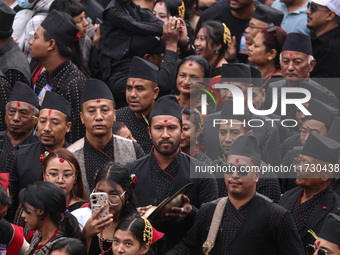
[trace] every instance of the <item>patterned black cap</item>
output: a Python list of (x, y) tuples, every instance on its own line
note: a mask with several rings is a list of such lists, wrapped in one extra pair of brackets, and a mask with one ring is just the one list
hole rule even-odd
[(52, 39), (53, 39), (57, 42), (62, 44), (65, 46), (69, 46), (76, 38), (76, 36), (79, 31), (70, 15), (64, 12), (61, 12), (56, 10), (52, 10), (41, 24), (42, 27), (48, 32)]
[(95, 79), (88, 79), (85, 84), (83, 90), (80, 102), (80, 104), (82, 104), (87, 101), (91, 100), (100, 99), (108, 99), (113, 101), (114, 103), (114, 99), (112, 94), (109, 88), (103, 81)]
[(176, 97), (171, 95), (166, 95), (157, 100), (149, 116), (149, 120), (156, 116), (165, 115), (169, 115), (178, 118), (182, 123), (182, 117), (181, 108)]
[(318, 160), (324, 161), (333, 164), (337, 164), (339, 159), (340, 145), (339, 143), (332, 139), (328, 137), (313, 133), (310, 133), (303, 147), (303, 151), (299, 154), (314, 158)]
[(13, 31), (12, 27), (15, 15), (16, 15), (15, 11), (10, 8), (3, 0), (0, 0), (0, 39), (5, 39), (11, 37)]
[(151, 81), (157, 83), (158, 70), (159, 70), (157, 66), (139, 57), (135, 56), (132, 61), (132, 63), (130, 67), (129, 76), (127, 77), (132, 78), (138, 78)]
[(331, 126), (328, 131), (327, 136), (328, 137), (340, 143), (340, 131), (339, 133), (340, 127), (340, 117), (336, 117), (336, 119), (335, 117)]
[(48, 91), (47, 91), (44, 98), (43, 102), (41, 106), (41, 110), (44, 109), (48, 109), (57, 110), (61, 112), (70, 117), (71, 115), (71, 106), (69, 102), (62, 96), (54, 92)]
[(313, 55), (312, 47), (311, 43), (311, 39), (309, 36), (299, 33), (289, 33), (286, 38), (284, 44), (282, 48), (282, 52), (285, 51), (293, 51), (300, 52), (304, 53), (308, 55)]
[(263, 86), (263, 82), (262, 75), (258, 68), (257, 68), (253, 66), (248, 66), (250, 67), (251, 77), (251, 82), (254, 86), (255, 87), (261, 87)]
[(254, 12), (253, 17), (254, 18), (258, 20), (269, 24), (273, 23), (276, 26), (280, 26), (284, 16), (284, 14), (280, 11), (267, 5), (259, 4), (258, 4)]
[[(238, 120), (242, 122), (244, 121), (247, 122), (250, 118), (250, 112), (248, 109), (244, 109), (244, 114), (237, 114), (237, 115), (233, 113), (233, 101), (231, 100), (225, 100), (224, 102), (223, 100), (222, 111), (221, 109), (220, 119), (224, 119), (228, 120), (231, 119)], [(236, 122), (235, 124), (237, 124)]]
[(256, 139), (253, 135), (243, 135), (239, 137), (238, 137), (231, 146), (228, 152), (228, 156), (231, 155), (236, 155), (243, 156), (251, 158), (253, 162), (260, 164), (261, 162), (261, 156), (260, 149), (258, 143)]
[(321, 230), (318, 236), (318, 237), (323, 239), (336, 245), (339, 247), (340, 247), (340, 237), (339, 239), (340, 233), (340, 216), (332, 213), (329, 213), (326, 218), (324, 222)]
[(250, 84), (251, 82), (251, 75), (249, 66), (245, 64), (241, 63), (231, 63), (227, 64), (223, 64), (222, 67), (221, 74), (222, 82), (242, 82)]
[(17, 81), (14, 85), (12, 92), (8, 100), (8, 102), (15, 101), (19, 101), (27, 103), (39, 109), (39, 102), (38, 98), (32, 89), (32, 88), (25, 84), (21, 82)]

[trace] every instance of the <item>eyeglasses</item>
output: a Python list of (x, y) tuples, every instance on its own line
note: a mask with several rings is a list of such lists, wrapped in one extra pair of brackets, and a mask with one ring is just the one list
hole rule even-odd
[(328, 12), (331, 10), (325, 9), (319, 9), (317, 5), (313, 3), (309, 2), (307, 6), (307, 8), (311, 10), (311, 14), (312, 13), (319, 11), (323, 11)]
[[(125, 191), (120, 195), (116, 194), (112, 195), (113, 194), (109, 195), (108, 196), (108, 202), (110, 206), (116, 206), (120, 204), (118, 203), (122, 201), (122, 197), (125, 195), (126, 191)], [(96, 192), (95, 188), (92, 192), (92, 193)]]
[(248, 24), (248, 26), (251, 30), (256, 29), (264, 29), (267, 27), (261, 27), (250, 24)]
[[(62, 176), (61, 174), (62, 181), (65, 183), (71, 183), (75, 177), (75, 175), (73, 174), (63, 174)], [(45, 175), (48, 176), (50, 180), (50, 181), (55, 182), (57, 182), (59, 180), (60, 176), (58, 173), (50, 172), (49, 173)]]
[(307, 253), (308, 255), (312, 255), (314, 254), (316, 250), (318, 251), (317, 254), (318, 255), (326, 255), (329, 253), (326, 250), (322, 249), (319, 248), (319, 249), (316, 249), (315, 245), (309, 244), (306, 247)]
[(226, 167), (226, 171), (225, 174), (230, 175), (231, 175), (236, 172), (237, 172), (238, 176), (243, 177), (247, 176), (249, 173), (251, 169), (249, 166), (243, 165), (237, 166), (230, 164), (226, 164), (225, 167)]
[(300, 168), (309, 166), (310, 165), (312, 164), (308, 161), (304, 160), (300, 160), (299, 158), (295, 158), (293, 162), (293, 166), (294, 164), (297, 168), (301, 169)]

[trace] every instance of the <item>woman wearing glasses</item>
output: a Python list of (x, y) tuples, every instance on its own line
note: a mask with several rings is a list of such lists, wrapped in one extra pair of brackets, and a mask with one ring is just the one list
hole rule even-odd
[(32, 184), (22, 190), (19, 195), (22, 206), (24, 211), (22, 215), (31, 233), (25, 237), (28, 241), (30, 238), (30, 247), (26, 254), (27, 255), (47, 255), (52, 245), (56, 242), (67, 238), (68, 237), (81, 239), (81, 232), (74, 216), (69, 213), (66, 208), (66, 199), (64, 191), (57, 186), (56, 184), (48, 182), (41, 182), (41, 181)]
[(249, 47), (249, 55), (248, 60), (256, 65), (260, 71), (262, 75), (263, 79), (263, 87), (267, 90), (269, 83), (273, 82), (272, 78), (282, 78), (282, 75), (280, 71), (280, 56), (283, 45), (287, 34), (283, 29), (277, 26), (270, 26), (262, 30), (256, 35), (254, 39), (254, 43)]
[(86, 239), (87, 247), (89, 254), (105, 254), (109, 255), (112, 254), (112, 240), (114, 231), (117, 225), (121, 220), (134, 215), (138, 213), (135, 205), (132, 191), (134, 183), (127, 169), (118, 163), (109, 162), (106, 165), (99, 169), (95, 177), (95, 188), (93, 192), (104, 192), (108, 194), (109, 215), (103, 218), (99, 218), (99, 215), (104, 207), (101, 207), (93, 216), (90, 208), (82, 208), (74, 211), (72, 214), (76, 216), (80, 226), (84, 226), (83, 233)]
[(65, 193), (67, 202), (66, 207), (70, 212), (83, 206), (87, 203), (88, 198), (87, 198), (84, 190), (82, 181), (80, 168), (79, 164), (77, 160), (71, 152), (64, 148), (60, 148), (48, 154), (48, 155), (43, 161), (43, 180), (49, 182), (56, 183)]

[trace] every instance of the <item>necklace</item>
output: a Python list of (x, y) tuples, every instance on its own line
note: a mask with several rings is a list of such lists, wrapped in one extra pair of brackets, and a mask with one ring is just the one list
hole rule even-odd
[(101, 251), (100, 255), (103, 255), (109, 252), (112, 248), (112, 245), (108, 250), (104, 251), (103, 240), (103, 234), (104, 233), (100, 232), (100, 247)]
[(68, 209), (72, 200), (72, 196), (71, 195), (66, 205), (66, 209)]
[(262, 86), (264, 89), (266, 85), (269, 81), (279, 70), (280, 69), (276, 69), (276, 71), (275, 69), (273, 73), (272, 71), (272, 73), (266, 80), (263, 84)]

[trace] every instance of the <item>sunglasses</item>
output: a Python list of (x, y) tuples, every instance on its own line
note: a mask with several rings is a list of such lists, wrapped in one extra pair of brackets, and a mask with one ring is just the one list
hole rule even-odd
[(311, 14), (312, 13), (319, 11), (324, 11), (328, 12), (331, 10), (325, 9), (319, 9), (317, 5), (313, 3), (309, 2), (307, 6), (307, 8), (311, 10)]
[[(315, 245), (309, 244), (306, 246), (307, 254), (309, 255), (313, 255), (317, 249), (316, 249)], [(318, 249), (317, 255), (326, 255), (329, 253), (326, 250), (322, 249)]]
[(230, 175), (231, 175), (236, 172), (237, 172), (238, 176), (240, 177), (244, 177), (248, 175), (251, 169), (248, 166), (244, 165), (236, 166), (231, 164), (227, 164), (226, 166), (225, 164), (226, 170), (225, 174)]

